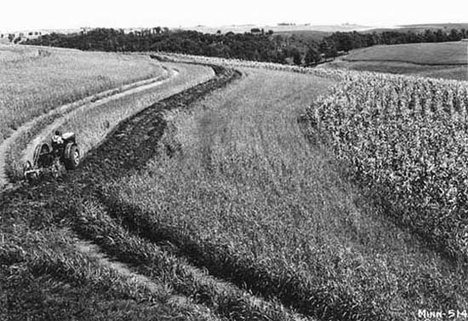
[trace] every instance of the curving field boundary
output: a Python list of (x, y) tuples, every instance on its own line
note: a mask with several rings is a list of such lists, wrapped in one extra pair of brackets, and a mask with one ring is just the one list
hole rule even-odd
[(110, 99), (112, 96), (129, 94), (143, 86), (148, 86), (158, 84), (171, 76), (169, 71), (166, 67), (163, 75), (153, 78), (136, 82), (102, 92), (68, 104), (56, 108), (45, 114), (31, 120), (20, 127), (9, 137), (0, 144), (0, 190), (6, 188), (10, 183), (6, 169), (7, 155), (12, 152), (24, 135), (34, 131), (35, 127), (39, 126), (48, 120), (53, 119), (68, 114), (81, 107), (83, 107), (93, 102), (105, 99)]
[[(90, 96), (75, 102), (61, 106), (24, 124), (9, 137), (0, 145), (0, 191), (15, 187), (14, 180), (20, 176), (21, 169), (26, 160), (30, 160), (36, 145), (50, 136), (50, 132), (59, 127), (72, 117), (80, 113), (90, 110), (96, 109), (110, 102), (117, 101), (129, 97), (140, 97), (135, 95), (145, 94), (147, 99), (136, 100), (137, 108), (132, 107), (135, 112), (129, 112), (127, 118), (155, 101), (154, 99), (162, 99), (170, 95), (183, 90), (214, 77), (214, 72), (209, 68), (205, 68), (209, 71), (197, 78), (190, 75), (190, 71), (184, 71), (190, 76), (183, 79), (175, 80), (179, 78), (179, 71), (177, 65), (172, 64), (168, 64), (164, 67), (164, 72), (162, 76), (136, 82)], [(165, 92), (159, 95), (146, 95), (148, 92), (152, 92), (161, 85), (172, 84)], [(98, 143), (94, 142), (91, 146), (87, 146), (82, 152), (83, 154)], [(112, 125), (108, 130), (112, 131)], [(151, 101), (147, 98), (154, 98)]]
[[(40, 143), (50, 138), (51, 134), (55, 129), (60, 127), (68, 118), (86, 109), (91, 109), (99, 107), (111, 101), (117, 100), (129, 95), (141, 92), (150, 89), (154, 89), (171, 78), (180, 75), (176, 69), (166, 70), (167, 75), (163, 77), (163, 79), (154, 81), (149, 83), (143, 82), (139, 85), (128, 89), (127, 90), (104, 97), (95, 101), (94, 100), (78, 106), (66, 112), (66, 116), (58, 118), (41, 130), (28, 144), (22, 155), (21, 164), (24, 164), (27, 160), (31, 160), (33, 157), (35, 147)], [(82, 153), (86, 153), (88, 151), (82, 151)]]
[[(40, 220), (54, 217), (62, 222), (66, 222), (67, 228), (71, 228), (80, 240), (75, 243), (77, 251), (98, 259), (102, 265), (118, 270), (120, 274), (134, 278), (142, 285), (157, 292), (158, 286), (151, 279), (152, 269), (160, 272), (156, 261), (158, 253), (153, 257), (142, 257), (137, 253), (131, 253), (120, 247), (119, 236), (115, 233), (113, 219), (101, 226), (110, 231), (102, 232), (108, 237), (104, 238), (94, 234), (100, 227), (98, 221), (94, 226), (89, 226), (90, 221), (80, 214), (81, 201), (100, 202), (99, 197), (103, 184), (146, 166), (148, 161), (161, 151), (161, 139), (168, 126), (164, 116), (167, 111), (190, 106), (215, 90), (223, 88), (233, 81), (240, 78), (239, 72), (212, 65), (216, 77), (157, 102), (131, 117), (121, 122), (107, 137), (102, 143), (91, 150), (76, 171), (70, 172), (57, 180), (47, 178), (31, 185), (26, 184), (3, 192), (0, 198), (0, 217), (7, 221), (19, 214), (23, 216), (33, 215)], [(295, 313), (277, 302), (267, 302), (223, 280), (219, 280), (189, 264), (184, 260), (180, 260), (177, 266), (178, 273), (189, 285), (177, 284), (177, 291), (168, 300), (175, 304), (185, 304), (187, 296), (194, 299), (196, 304), (208, 304), (208, 309), (215, 309), (216, 314), (235, 320), (279, 320), (283, 321), (304, 320), (314, 320)], [(128, 234), (124, 239), (128, 241), (135, 240), (139, 237)], [(177, 261), (165, 262), (172, 266)], [(214, 291), (215, 297), (206, 297)], [(155, 248), (156, 244), (145, 242)], [(65, 214), (67, 218), (59, 219)], [(105, 255), (112, 259), (104, 259)], [(112, 241), (107, 245), (106, 240)]]

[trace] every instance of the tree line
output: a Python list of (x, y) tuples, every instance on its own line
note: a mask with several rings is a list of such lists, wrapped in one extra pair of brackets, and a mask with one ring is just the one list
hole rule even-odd
[(219, 31), (215, 34), (211, 34), (184, 30), (169, 30), (168, 28), (156, 27), (127, 33), (120, 29), (99, 28), (68, 35), (55, 33), (44, 35), (38, 38), (23, 43), (28, 44), (72, 48), (84, 50), (107, 51), (161, 51), (208, 56), (301, 65), (313, 65), (346, 53), (350, 50), (382, 44), (386, 45), (412, 43), (457, 41), (468, 37), (468, 30), (464, 29), (438, 30), (427, 29), (421, 32), (396, 30), (377, 32), (336, 32), (318, 41), (310, 40), (304, 41), (292, 34), (274, 34), (272, 30), (267, 31), (252, 28), (251, 32), (241, 33), (230, 32), (223, 34)]

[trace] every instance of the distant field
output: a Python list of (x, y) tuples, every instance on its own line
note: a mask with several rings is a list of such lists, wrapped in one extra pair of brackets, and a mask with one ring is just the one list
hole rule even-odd
[(4, 63), (8, 62), (19, 61), (30, 58), (40, 57), (41, 53), (45, 53), (45, 50), (41, 50), (27, 47), (9, 46), (0, 46), (0, 63)]
[(408, 32), (410, 31), (416, 33), (423, 32), (428, 29), (434, 30), (441, 29), (445, 31), (449, 31), (452, 29), (459, 29), (468, 28), (468, 24), (464, 23), (447, 23), (445, 24), (422, 24), (406, 25), (402, 25), (388, 26), (378, 27), (364, 31), (370, 33), (377, 32), (377, 33), (389, 31)]
[(463, 80), (467, 80), (468, 75), (467, 70), (467, 51), (468, 43), (464, 42), (448, 42), (446, 43), (430, 43), (414, 44), (392, 45), (381, 45), (352, 51), (346, 56), (337, 59), (333, 62), (326, 65), (328, 67), (353, 70), (381, 72), (399, 74), (412, 74), (426, 77)]
[(468, 23), (436, 23), (434, 24), (417, 24), (405, 25), (399, 26), (403, 29), (422, 29), (420, 30), (429, 29), (450, 29), (454, 28), (457, 29), (468, 28)]
[(441, 65), (437, 66), (421, 65), (411, 63), (395, 62), (364, 61), (349, 62), (338, 59), (322, 67), (330, 68), (363, 71), (408, 75), (414, 75), (433, 78), (437, 78), (459, 80), (468, 80), (467, 66), (447, 66)]
[(161, 75), (163, 70), (159, 63), (145, 56), (83, 52), (76, 50), (71, 50), (22, 46), (0, 46), (0, 143), (23, 123), (56, 107), (108, 89), (115, 88), (128, 83)]
[(347, 61), (381, 61), (404, 62), (427, 65), (467, 65), (467, 51), (468, 43), (464, 42), (447, 42), (445, 43), (427, 43), (413, 44), (391, 45), (380, 45), (353, 51), (343, 59)]
[(265, 31), (272, 30), (276, 33), (290, 33), (292, 34), (297, 32), (304, 33), (330, 33), (339, 31), (344, 32), (359, 30), (368, 30), (373, 27), (349, 24), (335, 25), (312, 25), (308, 24), (288, 25), (263, 25), (247, 24), (245, 25), (237, 25), (211, 26), (201, 26), (203, 25), (187, 28), (183, 28), (181, 29), (193, 30), (205, 33), (215, 33), (219, 30), (223, 33), (230, 32), (239, 33), (250, 32), (251, 29), (255, 28), (264, 29)]

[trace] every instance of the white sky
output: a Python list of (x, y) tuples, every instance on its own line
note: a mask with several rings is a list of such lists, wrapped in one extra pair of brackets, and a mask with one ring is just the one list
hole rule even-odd
[(374, 26), (423, 23), (468, 22), (468, 0), (427, 1), (423, 0), (388, 0), (384, 1), (356, 0), (308, 0), (287, 0), (283, 1), (259, 0), (233, 0), (229, 1), (215, 0), (166, 0), (162, 1), (152, 0), (125, 0), (0, 0), (0, 32), (34, 29), (60, 29), (86, 27), (152, 27), (159, 26), (176, 27), (180, 26), (187, 27), (198, 25), (217, 26), (235, 24), (258, 24), (275, 25), (279, 22), (309, 23), (315, 25), (351, 23)]

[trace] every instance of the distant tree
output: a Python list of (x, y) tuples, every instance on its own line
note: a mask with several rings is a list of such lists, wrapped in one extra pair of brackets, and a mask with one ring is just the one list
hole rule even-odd
[(447, 41), (448, 38), (446, 33), (444, 32), (440, 29), (438, 29), (437, 31), (436, 29), (435, 36), (435, 41), (438, 42), (442, 42)]
[(317, 64), (320, 60), (320, 53), (317, 47), (315, 46), (310, 46), (307, 51), (304, 59), (306, 65), (312, 65)]
[(405, 38), (404, 43), (420, 43), (424, 41), (424, 38), (422, 34), (421, 33), (417, 33), (410, 31), (409, 31), (405, 34)]
[(319, 47), (319, 51), (325, 55), (325, 58), (333, 58), (337, 56), (337, 51), (336, 45), (332, 40), (328, 39), (323, 39), (320, 44)]
[(429, 29), (426, 29), (424, 32), (424, 41), (427, 42), (436, 42), (436, 38), (433, 31)]
[(451, 29), (450, 33), (449, 34), (448, 39), (451, 41), (458, 41), (462, 39), (463, 38), (462, 34), (459, 30), (455, 29)]
[(354, 43), (358, 41), (354, 38), (358, 38), (355, 35), (347, 32), (337, 32), (333, 34), (332, 39), (335, 44), (337, 51), (349, 51), (353, 49), (354, 48), (358, 48), (359, 46)]
[(302, 56), (300, 52), (297, 48), (292, 48), (291, 53), (291, 55), (293, 59), (293, 63), (296, 65), (301, 65), (302, 63)]

